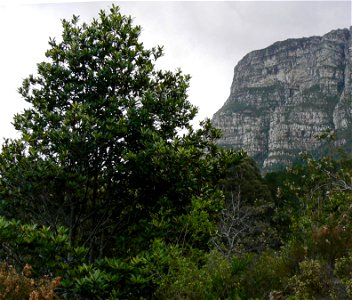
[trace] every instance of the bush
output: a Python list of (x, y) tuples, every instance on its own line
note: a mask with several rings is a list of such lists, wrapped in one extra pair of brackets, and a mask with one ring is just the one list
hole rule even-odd
[(54, 230), (46, 226), (39, 226), (35, 224), (23, 224), (15, 219), (10, 221), (0, 216), (0, 254), (2, 258), (6, 260), (6, 263), (14, 266), (17, 270), (21, 269), (27, 264), (33, 267), (34, 276), (51, 275), (55, 274), (61, 276), (69, 269), (75, 265), (80, 264), (83, 260), (87, 252), (86, 248), (80, 247), (74, 247), (70, 245), (67, 229), (63, 227), (58, 227)]
[(290, 283), (292, 288), (294, 292), (295, 297), (297, 300), (301, 299), (305, 300), (310, 299), (316, 299), (322, 297), (326, 297), (330, 296), (333, 284), (331, 275), (329, 271), (328, 266), (321, 261), (309, 259), (308, 260), (302, 261), (299, 265), (299, 273), (290, 278)]
[[(178, 255), (171, 257), (168, 273), (164, 275), (162, 283), (158, 292), (158, 296), (162, 299), (237, 299), (241, 293), (240, 283), (234, 271), (238, 270), (233, 262), (216, 250), (213, 250), (208, 253), (201, 255), (193, 253), (188, 256), (184, 256)], [(245, 268), (248, 262), (244, 259), (241, 265)], [(238, 267), (241, 263), (238, 260)]]
[(352, 256), (350, 253), (348, 256), (337, 259), (335, 263), (335, 268), (334, 272), (338, 279), (344, 284), (344, 288), (348, 297), (352, 298)]
[(32, 300), (50, 300), (59, 299), (55, 291), (56, 287), (60, 284), (61, 278), (59, 277), (51, 279), (47, 276), (37, 279), (32, 278), (32, 267), (26, 263), (21, 273), (18, 273), (14, 267), (3, 262), (0, 266), (0, 299), (13, 300), (27, 299)]

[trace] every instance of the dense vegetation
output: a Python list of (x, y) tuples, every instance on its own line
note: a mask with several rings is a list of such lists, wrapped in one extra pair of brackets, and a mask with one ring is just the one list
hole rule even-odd
[(122, 15), (114, 5), (108, 13), (101, 11), (98, 18), (90, 24), (80, 24), (78, 17), (63, 21), (62, 41), (51, 39), (46, 61), (38, 64), (38, 74), (25, 79), (19, 91), (31, 107), (14, 117), (14, 125), (21, 134), (21, 138), (5, 140), (0, 157), (0, 299), (346, 299), (352, 296), (352, 210), (352, 158), (345, 153), (316, 159), (306, 155), (304, 164), (262, 176), (254, 161), (244, 153), (221, 149), (215, 144), (220, 134), (207, 120), (201, 123), (199, 129), (192, 129), (191, 122), (197, 111), (187, 100), (189, 78), (180, 71), (173, 72), (156, 70), (155, 61), (163, 55), (162, 48), (146, 49), (138, 39), (142, 28), (132, 25), (132, 19)]

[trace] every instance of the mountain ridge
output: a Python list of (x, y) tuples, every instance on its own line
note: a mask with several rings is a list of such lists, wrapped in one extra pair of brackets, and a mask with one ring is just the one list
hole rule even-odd
[(223, 131), (223, 137), (218, 141), (221, 146), (245, 150), (255, 158), (262, 170), (267, 171), (280, 166), (289, 164), (296, 160), (299, 152), (304, 151), (320, 152), (325, 143), (315, 137), (320, 134), (329, 130), (336, 131), (336, 146), (349, 146), (352, 141), (351, 77), (352, 51), (351, 35), (352, 29), (334, 29), (323, 36), (317, 36), (289, 39), (276, 42), (263, 49), (251, 51), (242, 58), (235, 67), (230, 95), (222, 107), (213, 115), (212, 124)]

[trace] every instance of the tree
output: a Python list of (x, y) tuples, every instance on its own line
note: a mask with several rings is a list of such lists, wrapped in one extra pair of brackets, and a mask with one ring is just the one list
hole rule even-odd
[(222, 173), (224, 158), (214, 141), (219, 137), (219, 132), (212, 127), (209, 120), (203, 122), (200, 129), (193, 130), (190, 123), (198, 110), (187, 100), (187, 91), (190, 77), (178, 70), (174, 72), (157, 70), (154, 63), (164, 54), (161, 47), (146, 49), (139, 39), (141, 28), (133, 25), (131, 17), (121, 15), (117, 6), (112, 6), (109, 14), (103, 11), (89, 24), (79, 24), (79, 17), (73, 16), (72, 21), (62, 20), (63, 30), (61, 41), (49, 40), (50, 49), (46, 53), (47, 61), (39, 63), (36, 77), (30, 74), (18, 91), (31, 106), (22, 113), (15, 116), (13, 125), (21, 134), (21, 139), (5, 141), (0, 159), (0, 195), (2, 214), (29, 222), (48, 225), (54, 228), (62, 224), (68, 228), (71, 243), (88, 247), (90, 251), (90, 261), (114, 253), (129, 255), (147, 247), (152, 239), (158, 236), (177, 243), (201, 239), (184, 224), (187, 215), (201, 199), (207, 199), (201, 206), (209, 218), (215, 217), (221, 203), (214, 187)]
[(254, 160), (243, 154), (243, 158), (240, 162), (236, 161), (232, 164), (230, 164), (225, 178), (220, 181), (220, 185), (225, 197), (225, 205), (222, 211), (219, 226), (218, 235), (212, 239), (217, 249), (227, 256), (243, 254), (247, 252), (261, 252), (270, 246), (277, 246), (278, 243), (277, 234), (271, 223), (274, 207), (273, 199), (271, 197), (269, 188), (265, 183)]

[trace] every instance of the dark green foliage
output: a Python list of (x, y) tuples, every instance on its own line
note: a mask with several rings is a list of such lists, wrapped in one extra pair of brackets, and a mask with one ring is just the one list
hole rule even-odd
[(161, 47), (146, 49), (138, 39), (142, 28), (132, 25), (132, 18), (120, 15), (118, 7), (113, 6), (108, 13), (101, 11), (98, 18), (90, 24), (81, 24), (75, 15), (70, 21), (63, 20), (62, 40), (58, 43), (54, 38), (49, 41), (50, 48), (46, 53), (47, 61), (38, 64), (37, 75), (26, 78), (19, 91), (31, 107), (14, 117), (14, 125), (21, 135), (19, 139), (7, 140), (4, 144), (0, 158), (0, 214), (9, 218), (16, 218), (3, 236), (3, 259), (20, 267), (25, 263), (32, 263), (39, 275), (64, 276), (58, 292), (65, 299), (127, 299), (177, 297), (205, 298), (209, 295), (228, 295), (231, 274), (215, 268), (221, 265), (226, 271), (229, 265), (223, 256), (209, 255), (209, 241), (218, 228), (216, 222), (223, 207), (223, 196), (218, 187), (219, 179), (223, 177), (230, 163), (234, 166), (242, 161), (243, 154), (222, 150), (215, 144), (220, 132), (213, 128), (209, 120), (202, 122), (196, 131), (190, 124), (197, 111), (186, 98), (190, 79), (180, 71), (173, 72), (156, 70), (155, 61), (163, 55)]
[(263, 180), (259, 172), (259, 170), (254, 160), (248, 157), (244, 157), (240, 163), (230, 165), (225, 179), (221, 180), (220, 185), (225, 197), (225, 208), (222, 213), (222, 217), (219, 226), (219, 234), (213, 240), (218, 249), (227, 254), (250, 252), (260, 252), (268, 247), (276, 245), (278, 241), (276, 235), (275, 229), (271, 228), (271, 221), (274, 210), (274, 204), (268, 187)]
[(234, 280), (231, 263), (216, 251), (208, 253), (198, 251), (194, 249), (187, 251), (178, 246), (168, 246), (160, 240), (155, 240), (150, 249), (128, 260), (122, 260), (117, 258), (98, 260), (94, 265), (83, 265), (71, 271), (70, 276), (63, 284), (68, 292), (69, 298), (78, 299), (89, 299), (93, 298), (104, 299), (149, 299), (153, 298), (160, 299), (172, 299), (176, 298), (191, 299), (231, 298), (236, 295), (237, 291), (236, 281)]
[(279, 237), (282, 242), (286, 241), (291, 234), (290, 229), (292, 219), (299, 215), (300, 209), (300, 202), (298, 198), (291, 190), (289, 186), (288, 182), (292, 182), (292, 180), (296, 179), (295, 175), (286, 170), (276, 171), (278, 172), (268, 173), (265, 176), (265, 182), (270, 190), (271, 194), (274, 204), (274, 210), (271, 222), (277, 231)]
[(15, 220), (9, 221), (0, 216), (0, 257), (6, 260), (7, 264), (14, 266), (17, 270), (21, 270), (26, 265), (30, 265), (35, 272), (35, 276), (39, 277), (44, 274), (51, 275), (62, 276), (71, 268), (82, 263), (87, 253), (87, 249), (80, 247), (70, 247), (68, 231), (62, 227), (58, 227), (55, 232), (50, 228), (46, 226), (23, 224)]
[(343, 153), (338, 160), (327, 157), (318, 160), (305, 156), (306, 165), (296, 166), (283, 172), (267, 174), (265, 182), (271, 187), (275, 210), (271, 217), (271, 224), (278, 232), (281, 238), (282, 245), (280, 249), (260, 251), (245, 263), (241, 263), (244, 256), (230, 256), (235, 262), (232, 277), (236, 292), (243, 299), (348, 299), (351, 294), (351, 271), (349, 267), (352, 236), (351, 226), (352, 222), (350, 209), (352, 201), (351, 170), (351, 157)]
[[(208, 235), (199, 232), (198, 226), (192, 225), (186, 226), (188, 214), (196, 200), (200, 202), (202, 218), (211, 220), (221, 208), (221, 201), (214, 186), (222, 173), (225, 156), (214, 144), (220, 133), (211, 126), (209, 119), (203, 122), (199, 130), (192, 130), (190, 123), (197, 111), (186, 98), (190, 78), (179, 71), (173, 72), (156, 70), (154, 64), (163, 53), (161, 47), (146, 49), (138, 39), (142, 28), (132, 25), (132, 18), (120, 15), (118, 7), (113, 6), (108, 14), (101, 10), (98, 18), (90, 24), (79, 24), (78, 16), (69, 21), (63, 20), (62, 41), (50, 40), (50, 48), (46, 53), (47, 61), (38, 64), (38, 75), (26, 78), (19, 91), (31, 107), (15, 117), (14, 126), (22, 134), (20, 139), (5, 142), (0, 159), (1, 214), (24, 221), (48, 225), (55, 228), (61, 224), (68, 228), (71, 244), (89, 247), (90, 262), (108, 255), (133, 255), (146, 248), (155, 237), (162, 237), (173, 243), (196, 242), (201, 247), (206, 247)], [(182, 130), (186, 133), (178, 134)]]

